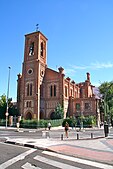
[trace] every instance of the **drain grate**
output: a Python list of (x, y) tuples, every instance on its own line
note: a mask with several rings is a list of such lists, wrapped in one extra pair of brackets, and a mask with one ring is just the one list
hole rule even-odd
[(35, 143), (35, 141), (29, 141), (26, 143)]

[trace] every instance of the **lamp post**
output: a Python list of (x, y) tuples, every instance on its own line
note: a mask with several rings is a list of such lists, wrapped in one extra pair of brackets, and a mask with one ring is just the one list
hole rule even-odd
[(39, 93), (36, 93), (37, 97), (37, 119), (39, 122), (40, 118), (39, 111), (40, 113), (39, 106)]
[(9, 94), (9, 90), (10, 78), (10, 71), (11, 67), (8, 67), (9, 71), (8, 78), (8, 82), (7, 95), (7, 101), (6, 114), (6, 129), (7, 127), (8, 115), (8, 104)]
[(84, 117), (83, 112), (83, 107), (84, 109), (83, 105), (83, 101), (81, 101), (81, 129), (83, 129), (83, 115)]

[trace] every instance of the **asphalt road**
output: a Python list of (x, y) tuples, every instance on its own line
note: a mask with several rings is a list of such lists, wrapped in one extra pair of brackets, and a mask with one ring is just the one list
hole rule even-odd
[[(20, 129), (20, 132), (17, 132), (17, 130), (1, 130), (0, 128), (0, 141), (1, 141), (8, 138), (34, 138), (34, 139), (38, 138), (42, 138), (42, 131), (44, 130), (30, 130), (30, 129), (26, 131), (26, 130), (24, 131)], [(104, 137), (104, 130), (102, 129), (86, 129), (85, 131), (85, 129), (81, 131), (73, 129), (70, 129), (69, 132), (69, 137), (77, 139), (77, 134), (78, 134), (80, 139), (85, 138), (91, 138), (91, 133), (93, 136), (94, 137)], [(52, 129), (49, 132), (50, 137), (53, 138), (60, 138), (63, 133), (63, 135), (65, 134), (63, 129), (56, 130)], [(21, 132), (22, 131), (24, 132)]]
[(52, 154), (48, 151), (44, 151), (31, 148), (27, 148), (15, 145), (11, 145), (2, 143), (0, 143), (0, 169), (6, 169), (4, 168), (13, 169), (46, 169), (55, 169), (59, 168), (66, 169), (70, 168), (71, 169), (97, 169), (97, 167), (92, 166), (89, 162), (88, 165), (84, 164), (84, 160), (83, 162), (81, 158), (81, 163), (75, 162), (75, 160), (76, 158), (59, 154), (55, 153)]

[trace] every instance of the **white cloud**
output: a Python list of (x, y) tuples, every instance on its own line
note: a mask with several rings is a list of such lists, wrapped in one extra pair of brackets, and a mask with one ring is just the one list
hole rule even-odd
[(106, 68), (112, 68), (113, 67), (113, 63), (108, 63), (110, 62), (106, 63), (102, 63), (96, 62), (97, 63), (93, 63), (91, 64), (92, 68), (93, 68), (93, 67), (97, 69)]
[(92, 82), (92, 83), (95, 87), (99, 87), (101, 84), (98, 82)]
[(87, 66), (81, 66), (71, 65), (72, 68), (81, 70), (86, 69), (89, 67)]
[[(81, 66), (73, 65), (69, 65), (69, 68), (65, 69), (67, 68), (64, 68), (64, 72), (66, 76), (68, 76), (72, 78), (74, 77), (76, 72), (78, 71), (76, 70), (87, 70), (85, 71), (93, 70), (106, 69), (113, 68), (113, 63), (107, 62), (109, 63), (99, 63), (98, 61), (94, 63), (92, 63), (89, 65), (79, 65)], [(96, 84), (95, 85), (95, 86), (99, 86), (101, 84), (98, 83)]]
[(75, 74), (76, 70), (72, 69), (64, 69), (64, 73), (67, 74)]
[(113, 63), (107, 62), (109, 63), (103, 63), (95, 62), (97, 63), (92, 63), (89, 65), (85, 65), (81, 66), (71, 65), (72, 68), (77, 70), (78, 68), (78, 70), (89, 69), (98, 69), (109, 68), (113, 68)]

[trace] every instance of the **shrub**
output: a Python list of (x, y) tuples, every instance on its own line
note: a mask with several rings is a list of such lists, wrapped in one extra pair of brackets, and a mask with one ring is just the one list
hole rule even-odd
[(96, 125), (96, 120), (95, 116), (88, 116), (84, 118), (83, 122), (83, 126), (86, 127), (92, 127)]
[(20, 123), (20, 127), (27, 128), (37, 128), (37, 120), (21, 120)]
[(64, 127), (66, 122), (68, 122), (70, 128), (71, 127), (75, 127), (76, 125), (76, 119), (72, 118), (67, 118), (63, 120), (62, 126)]
[(36, 120), (26, 120), (22, 119), (20, 122), (20, 127), (23, 128), (47, 128), (48, 123), (50, 122), (53, 128), (54, 127), (62, 125), (62, 121), (64, 121), (62, 119), (52, 120), (45, 120), (43, 119), (38, 121)]
[(64, 127), (66, 122), (68, 122), (69, 126), (72, 127), (81, 127), (83, 121), (83, 127), (86, 127), (84, 128), (88, 127), (92, 127), (96, 125), (96, 120), (95, 116), (85, 116), (87, 117), (83, 116), (78, 117), (77, 119), (71, 118), (67, 118), (63, 120), (62, 126)]

